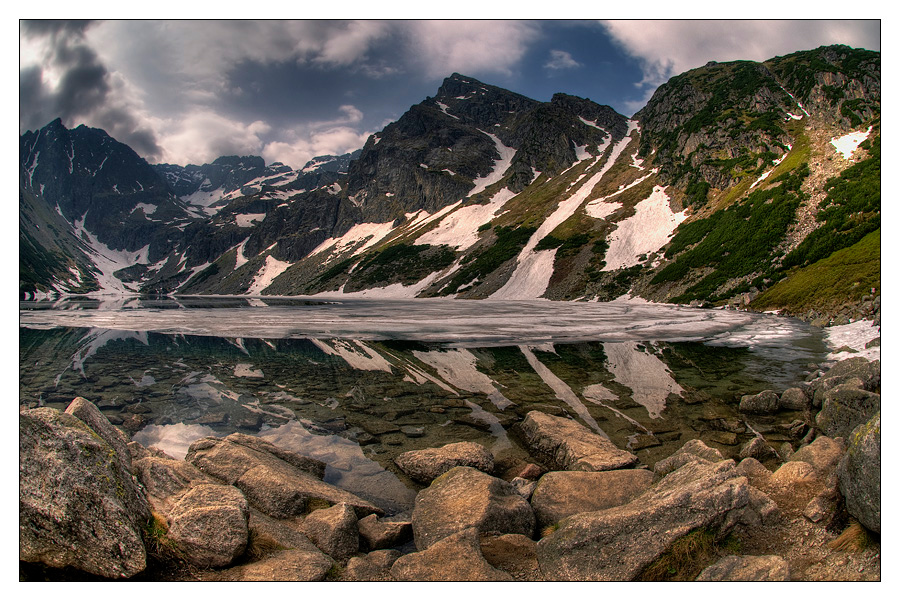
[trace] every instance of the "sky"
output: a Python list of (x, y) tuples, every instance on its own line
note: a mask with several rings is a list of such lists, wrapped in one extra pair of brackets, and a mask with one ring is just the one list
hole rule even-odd
[(19, 21), (19, 133), (40, 128), (59, 116), (68, 128), (82, 124), (102, 129), (152, 163), (203, 164), (223, 155), (258, 155), (299, 168), (314, 156), (349, 152), (363, 146), (367, 137), (401, 116), (411, 106), (435, 94), (444, 78), (455, 72), (546, 102), (557, 91), (588, 98), (631, 117), (668, 78), (711, 61), (760, 60), (834, 43), (881, 51), (880, 21), (622, 20), (394, 20), (224, 21), (131, 19), (102, 21)]

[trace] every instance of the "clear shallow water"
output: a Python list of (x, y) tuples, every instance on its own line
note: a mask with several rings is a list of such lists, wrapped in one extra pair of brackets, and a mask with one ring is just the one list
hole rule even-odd
[(492, 449), (502, 464), (511, 465), (527, 456), (517, 441), (514, 426), (532, 409), (571, 416), (652, 464), (696, 436), (733, 455), (748, 436), (735, 406), (741, 395), (769, 388), (783, 389), (801, 380), (811, 364), (825, 359), (821, 331), (798, 321), (772, 316), (651, 304), (419, 300), (411, 301), (334, 300), (317, 299), (224, 298), (130, 299), (20, 303), (20, 402), (63, 407), (76, 395), (87, 397), (142, 444), (159, 446), (178, 457), (197, 437), (243, 431), (327, 462), (326, 479), (397, 512), (411, 506), (415, 488), (391, 462), (402, 451), (471, 439)]

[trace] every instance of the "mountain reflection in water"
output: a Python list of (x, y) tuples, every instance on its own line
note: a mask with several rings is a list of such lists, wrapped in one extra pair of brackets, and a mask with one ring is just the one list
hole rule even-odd
[[(642, 305), (611, 306), (594, 303), (505, 303), (501, 306), (466, 303), (313, 303), (265, 298), (266, 308), (231, 300), (164, 301), (107, 306), (23, 304), (20, 319), (20, 403), (64, 408), (76, 395), (86, 397), (139, 442), (182, 458), (192, 440), (208, 435), (223, 436), (236, 431), (251, 433), (327, 463), (326, 479), (395, 512), (411, 508), (415, 487), (391, 461), (401, 452), (466, 440), (483, 444), (495, 453), (499, 464), (511, 466), (527, 457), (513, 427), (531, 410), (569, 416), (633, 452), (649, 466), (693, 438), (703, 438), (730, 456), (751, 436), (735, 406), (742, 395), (770, 388), (783, 389), (802, 379), (809, 365), (825, 358), (820, 332), (800, 322), (765, 316)], [(257, 329), (273, 336), (232, 336)], [(653, 342), (635, 337), (654, 333)]]

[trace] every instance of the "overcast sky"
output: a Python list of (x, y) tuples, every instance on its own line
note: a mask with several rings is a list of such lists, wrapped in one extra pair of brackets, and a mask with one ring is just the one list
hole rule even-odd
[(20, 22), (20, 133), (40, 128), (59, 116), (68, 128), (82, 124), (103, 129), (153, 163), (201, 164), (226, 154), (254, 154), (298, 168), (315, 155), (344, 153), (362, 147), (367, 137), (437, 90), (443, 78), (455, 71), (545, 102), (557, 91), (587, 97), (629, 116), (642, 107), (655, 89), (672, 76), (711, 61), (758, 60), (835, 43), (881, 51), (879, 21), (460, 21), (162, 21), (130, 20), (90, 22), (48, 21)]

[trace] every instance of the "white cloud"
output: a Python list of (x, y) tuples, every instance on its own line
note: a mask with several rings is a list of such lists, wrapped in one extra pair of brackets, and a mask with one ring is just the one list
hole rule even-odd
[(276, 162), (281, 162), (296, 168), (301, 168), (311, 159), (316, 156), (327, 155), (339, 155), (347, 153), (362, 147), (372, 132), (365, 132), (361, 133), (351, 127), (335, 127), (315, 132), (287, 132), (280, 141), (271, 142), (264, 147), (262, 154), (267, 163)]
[(531, 23), (511, 21), (411, 21), (405, 23), (411, 52), (410, 57), (417, 59), (428, 76), (435, 77), (446, 76), (453, 72), (468, 74), (488, 73), (510, 74), (512, 69), (524, 56), (529, 43), (537, 39), (539, 32), (537, 26)]
[(560, 50), (554, 49), (550, 51), (550, 59), (545, 63), (544, 67), (549, 69), (556, 70), (575, 68), (582, 66), (580, 63), (574, 60), (570, 53)]
[(875, 50), (880, 48), (880, 26), (878, 21), (824, 20), (667, 20), (663, 21), (641, 20), (637, 21), (617, 20), (601, 22), (609, 33), (627, 52), (641, 61), (644, 79), (638, 85), (654, 89), (674, 75), (702, 66), (710, 61), (754, 60), (761, 61), (800, 50), (838, 43)]

